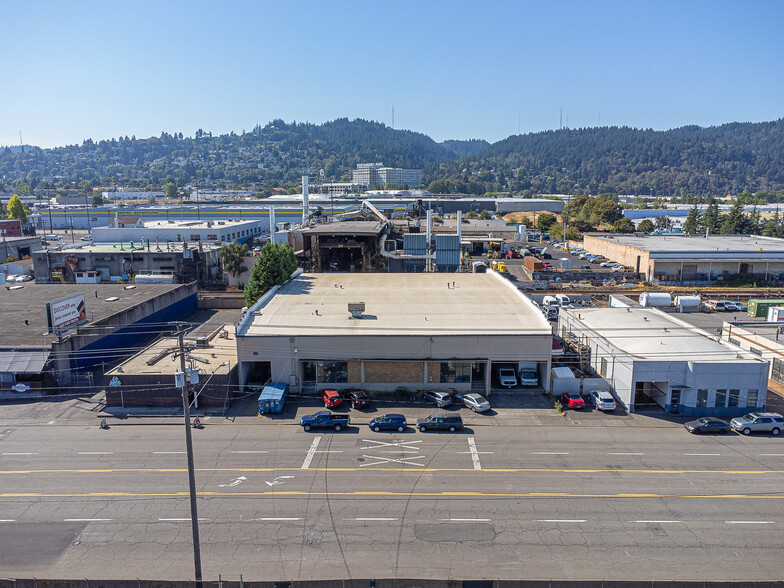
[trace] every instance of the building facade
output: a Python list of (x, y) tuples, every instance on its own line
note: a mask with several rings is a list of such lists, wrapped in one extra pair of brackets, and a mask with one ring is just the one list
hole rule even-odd
[(94, 227), (91, 234), (94, 242), (110, 243), (129, 242), (141, 243), (147, 241), (162, 243), (168, 242), (199, 241), (218, 243), (247, 242), (262, 234), (262, 222), (258, 220), (220, 220), (194, 221), (172, 220), (165, 221), (145, 220), (138, 216), (118, 216), (114, 218), (109, 226)]
[(377, 185), (390, 184), (412, 188), (417, 188), (421, 186), (422, 182), (422, 170), (411, 169), (384, 167), (382, 163), (357, 164), (357, 169), (352, 172), (352, 179), (354, 184), (362, 184), (371, 188)]
[(540, 386), (527, 391), (539, 393), (548, 386), (552, 339), (550, 325), (527, 297), (521, 294), (510, 282), (495, 274), (406, 274), (358, 273), (303, 274), (298, 271), (289, 282), (268, 292), (252, 307), (236, 328), (240, 385), (261, 385), (269, 381), (286, 383), (292, 391), (310, 394), (325, 386), (338, 389), (357, 387), (379, 391), (404, 390), (415, 395), (426, 389), (454, 389), (489, 394), (497, 386), (497, 371), (502, 368), (532, 367), (538, 371)]
[(763, 410), (767, 402), (768, 362), (759, 357), (659, 310), (628, 307), (624, 308), (595, 308), (561, 309), (558, 320), (558, 334), (571, 346), (588, 355), (591, 370), (609, 383), (617, 398), (631, 412), (650, 409), (683, 414), (729, 416), (738, 415), (753, 410)]

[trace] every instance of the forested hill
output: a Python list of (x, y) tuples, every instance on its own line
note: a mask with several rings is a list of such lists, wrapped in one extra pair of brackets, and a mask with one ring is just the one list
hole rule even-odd
[(571, 193), (575, 192), (674, 195), (685, 193), (712, 195), (784, 188), (784, 119), (762, 123), (735, 123), (706, 128), (691, 126), (665, 131), (641, 130), (624, 127), (611, 127), (553, 131), (513, 136), (492, 145), (472, 159), (462, 159), (451, 165), (447, 173), (455, 179), (471, 174), (488, 179), (489, 175), (501, 177), (509, 189), (548, 193)]
[(193, 180), (219, 181), (224, 187), (257, 185), (261, 194), (275, 186), (294, 188), (304, 174), (327, 181), (349, 181), (357, 163), (382, 162), (388, 166), (424, 169), (425, 186), (436, 192), (466, 192), (476, 194), (504, 191), (539, 193), (605, 193), (673, 195), (719, 195), (784, 189), (784, 119), (763, 123), (734, 123), (708, 128), (691, 126), (665, 131), (612, 127), (551, 131), (513, 136), (491, 145), (479, 139), (436, 142), (424, 134), (390, 128), (380, 123), (345, 118), (318, 125), (275, 120), (252, 130), (216, 136), (200, 130), (192, 137), (166, 133), (150, 138), (123, 137), (51, 149), (0, 149), (0, 190), (19, 191), (66, 187), (86, 181), (96, 186), (156, 187), (172, 180), (181, 186)]

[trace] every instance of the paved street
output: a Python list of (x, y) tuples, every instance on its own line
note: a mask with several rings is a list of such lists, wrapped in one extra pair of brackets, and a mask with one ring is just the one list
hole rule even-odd
[[(306, 433), (298, 427), (252, 419), (225, 420), (210, 416), (205, 429), (194, 432), (204, 577), (210, 578), (307, 579), (352, 577), (662, 579), (774, 579), (782, 577), (784, 444), (781, 439), (759, 436), (694, 437), (676, 424), (642, 418), (633, 426), (582, 426), (563, 419), (540, 426), (471, 425), (472, 412), (463, 433), (374, 433), (359, 425), (339, 433)], [(193, 577), (183, 428), (178, 418), (150, 425), (113, 421), (109, 431), (99, 430), (93, 421), (74, 417), (63, 422), (11, 427), (5, 418), (0, 433), (0, 568), (9, 576), (170, 579)]]

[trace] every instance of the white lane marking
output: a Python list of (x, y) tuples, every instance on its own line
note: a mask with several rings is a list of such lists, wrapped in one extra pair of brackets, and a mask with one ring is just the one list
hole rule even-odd
[(187, 452), (183, 451), (154, 451), (153, 454), (184, 454)]
[(682, 455), (687, 456), (719, 456), (722, 454), (716, 453), (685, 453)]
[(78, 452), (78, 455), (105, 455), (114, 454), (114, 452)]
[(232, 451), (229, 453), (236, 454), (264, 454), (268, 453), (268, 451), (262, 450), (246, 450), (242, 451)]
[(361, 455), (367, 459), (371, 459), (380, 460), (373, 462), (360, 464), (360, 467), (364, 467), (394, 462), (406, 465), (415, 465), (420, 467), (424, 467), (424, 464), (410, 461), (426, 457), (423, 455), (419, 455), (397, 459), (378, 456)]
[(561, 523), (583, 523), (587, 521), (584, 519), (542, 519), (534, 521), (537, 522)]
[(771, 521), (724, 521), (728, 524), (772, 524), (775, 522)]
[(50, 425), (51, 425), (55, 423), (55, 422), (56, 421), (52, 420), (47, 423)]
[(234, 479), (229, 483), (225, 484), (220, 484), (217, 486), (222, 487), (233, 487), (238, 485), (244, 481), (248, 480), (247, 479), (244, 475)]
[(320, 435), (319, 437), (314, 438), (302, 464), (301, 469), (308, 469), (312, 461), (316, 451), (321, 439)]
[(533, 452), (530, 454), (535, 455), (569, 455), (569, 452)]
[(389, 517), (358, 517), (353, 519), (353, 520), (358, 521), (393, 521), (398, 520), (397, 518)]
[(343, 453), (343, 450), (318, 450), (313, 453)]
[[(180, 522), (189, 521), (193, 520), (189, 517), (185, 518), (160, 518), (157, 520), (164, 522)], [(208, 520), (209, 519), (199, 517), (197, 520), (200, 521)]]
[(784, 454), (780, 453), (773, 453), (769, 454), (757, 454), (760, 456), (784, 456)]
[(682, 523), (682, 521), (674, 520), (636, 520), (635, 523), (656, 523), (660, 524), (669, 523)]
[(397, 447), (419, 451), (418, 447), (413, 446), (422, 442), (422, 440), (393, 440), (389, 442), (363, 439), (362, 441), (368, 443), (374, 443), (375, 445), (359, 447), (362, 449), (375, 449), (383, 447)]
[(275, 478), (274, 478), (272, 482), (266, 481), (264, 482), (270, 487), (274, 485), (281, 484), (282, 484), (284, 479), (292, 479), (295, 477), (292, 475), (288, 475), (286, 476), (279, 476)]
[(628, 452), (608, 452), (607, 455), (621, 455), (638, 456), (645, 455), (644, 453)]
[(0, 523), (12, 522), (16, 522), (16, 520), (12, 519), (0, 519)]
[(251, 520), (258, 521), (298, 521), (303, 519), (300, 517), (262, 517)]
[(100, 518), (72, 518), (70, 519), (64, 519), (64, 522), (98, 522), (111, 521), (114, 519)]
[(473, 465), (474, 470), (481, 470), (481, 466), (476, 446), (474, 437), (470, 435), (467, 439)]
[(38, 455), (38, 453), (26, 452), (5, 452), (7, 453), (2, 453), (3, 456), (19, 456), (34, 455)]
[(447, 519), (439, 519), (443, 521), (454, 522), (488, 522), (492, 519), (486, 518), (451, 518)]

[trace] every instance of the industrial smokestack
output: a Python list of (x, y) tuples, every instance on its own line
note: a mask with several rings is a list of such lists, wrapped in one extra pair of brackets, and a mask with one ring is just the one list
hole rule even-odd
[(432, 214), (432, 210), (428, 209), (426, 212), (426, 247), (429, 252), (431, 242), (431, 230)]
[(275, 211), (274, 206), (269, 206), (269, 214), (270, 236), (270, 242), (275, 243), (276, 222), (275, 215)]
[(302, 221), (303, 225), (307, 224), (309, 220), (308, 192), (308, 183), (309, 179), (308, 176), (302, 176), (302, 182), (303, 204), (303, 210)]
[(457, 215), (457, 228), (458, 244), (461, 240), (462, 228), (462, 211), (458, 210)]

